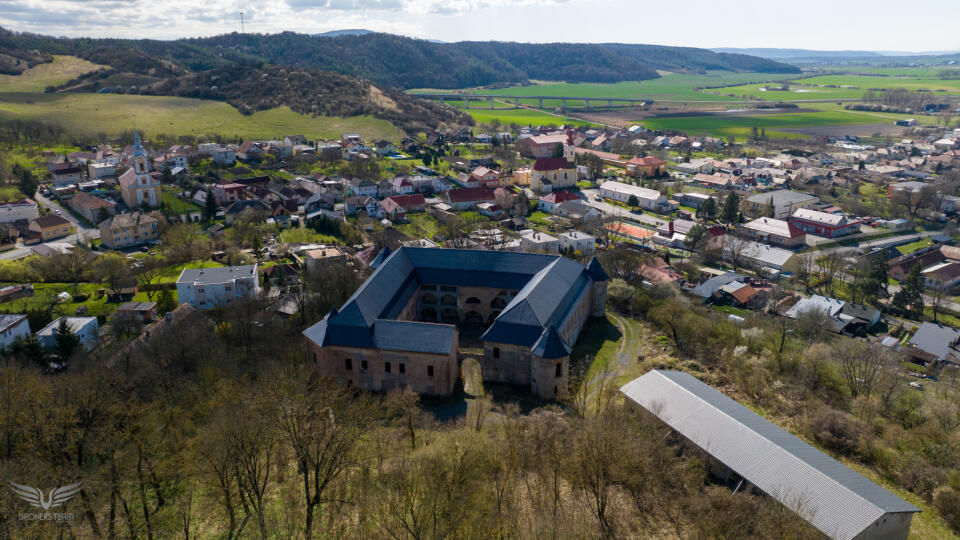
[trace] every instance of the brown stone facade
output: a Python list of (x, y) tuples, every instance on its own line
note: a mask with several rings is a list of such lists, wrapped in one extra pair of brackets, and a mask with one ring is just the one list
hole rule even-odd
[(488, 325), (499, 315), (501, 311), (516, 295), (517, 291), (482, 287), (456, 287), (425, 284), (421, 286), (416, 296), (418, 320), (429, 322), (443, 322), (447, 323), (472, 322), (483, 325)]
[(375, 391), (387, 391), (397, 388), (408, 388), (421, 395), (444, 396), (452, 394), (459, 375), (459, 368), (456, 354), (457, 342), (450, 355), (440, 355), (361, 348), (351, 348), (334, 346), (320, 347), (307, 340), (309, 360), (313, 361), (319, 374), (363, 389)]
[(512, 384), (519, 386), (529, 386), (532, 394), (545, 399), (556, 399), (566, 395), (569, 382), (569, 356), (557, 359), (545, 359), (532, 354), (529, 348), (515, 345), (491, 342), (484, 342), (484, 357), (480, 361), (484, 381)]

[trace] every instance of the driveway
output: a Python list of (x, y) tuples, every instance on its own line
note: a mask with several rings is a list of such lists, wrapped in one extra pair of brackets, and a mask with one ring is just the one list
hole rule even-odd
[(55, 200), (44, 196), (39, 191), (35, 195), (35, 199), (38, 203), (54, 212), (60, 210), (60, 216), (71, 222), (76, 232), (61, 240), (75, 244), (79, 242), (81, 235), (89, 241), (95, 239), (100, 238), (100, 233), (98, 228), (89, 226), (75, 217)]

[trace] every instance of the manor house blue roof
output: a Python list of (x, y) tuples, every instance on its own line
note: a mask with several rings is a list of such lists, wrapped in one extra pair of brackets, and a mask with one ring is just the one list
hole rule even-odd
[(333, 310), (322, 320), (304, 331), (304, 335), (319, 346), (333, 345), (446, 354), (454, 344), (455, 326), (395, 320), (421, 285), (457, 286), (474, 286), (518, 291), (483, 335), (481, 340), (536, 348), (550, 357), (564, 356), (570, 349), (557, 332), (595, 281), (606, 281), (607, 277), (596, 258), (587, 266), (561, 256), (511, 252), (409, 247), (402, 247), (381, 261), (374, 272), (339, 310)]

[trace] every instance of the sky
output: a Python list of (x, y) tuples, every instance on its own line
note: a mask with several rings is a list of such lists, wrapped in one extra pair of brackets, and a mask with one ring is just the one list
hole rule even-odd
[(960, 35), (955, 28), (960, 16), (960, 0), (927, 0), (908, 10), (902, 0), (805, 0), (801, 2), (777, 0), (686, 0), (682, 2), (658, 0), (149, 0), (0, 0), (0, 26), (13, 30), (72, 37), (112, 37), (164, 39), (205, 36), (240, 31), (240, 12), (244, 12), (245, 31), (263, 33), (289, 32), (316, 33), (353, 27), (443, 41), (486, 40), (533, 42), (619, 42), (701, 47), (761, 47), (829, 50), (960, 51)]

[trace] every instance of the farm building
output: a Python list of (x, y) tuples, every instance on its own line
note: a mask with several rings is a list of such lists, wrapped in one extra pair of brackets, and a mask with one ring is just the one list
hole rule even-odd
[(783, 504), (830, 538), (843, 540), (858, 539), (904, 539), (908, 537), (913, 514), (920, 510), (711, 387), (688, 374), (675, 371), (652, 370), (622, 387), (620, 391), (629, 399), (662, 421), (715, 460), (714, 474), (738, 489), (747, 489), (751, 486)]

